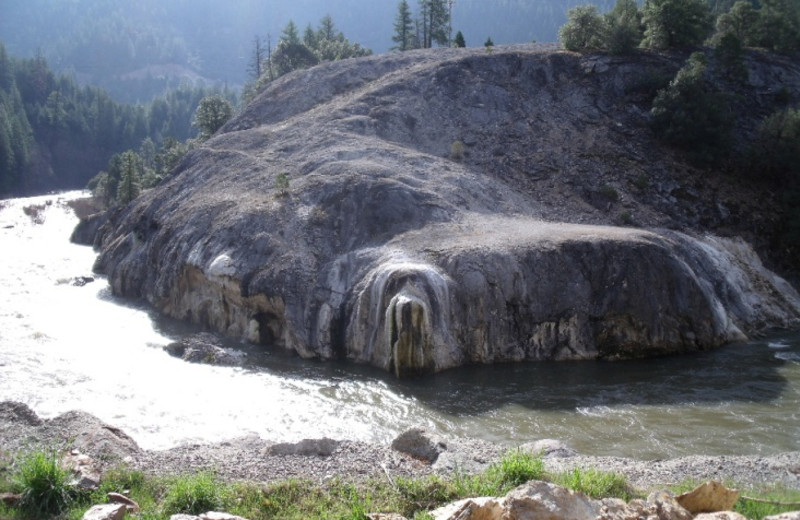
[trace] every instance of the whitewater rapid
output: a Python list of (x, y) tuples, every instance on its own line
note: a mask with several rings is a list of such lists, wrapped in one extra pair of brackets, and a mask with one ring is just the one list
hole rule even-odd
[(542, 438), (560, 438), (583, 453), (658, 458), (688, 454), (771, 453), (800, 449), (800, 335), (791, 333), (686, 357), (619, 363), (590, 362), (521, 364), (489, 367), (467, 367), (416, 380), (398, 381), (378, 370), (338, 363), (322, 363), (240, 344), (230, 345), (245, 351), (252, 363), (243, 368), (216, 367), (187, 363), (169, 356), (162, 348), (191, 329), (158, 317), (141, 304), (112, 297), (106, 280), (93, 274), (94, 250), (68, 242), (77, 220), (67, 202), (84, 194), (73, 193), (0, 201), (0, 287), (0, 399), (25, 402), (44, 418), (81, 408), (126, 431), (144, 448), (159, 449), (190, 442), (212, 442), (253, 434), (276, 441), (328, 437), (386, 443), (410, 426), (421, 426), (447, 434), (475, 436), (511, 446)]

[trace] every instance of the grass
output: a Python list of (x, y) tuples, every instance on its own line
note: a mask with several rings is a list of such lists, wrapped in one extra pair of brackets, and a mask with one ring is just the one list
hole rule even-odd
[(212, 473), (201, 472), (196, 474), (177, 477), (170, 483), (162, 505), (162, 512), (167, 515), (178, 514), (185, 514), (198, 515), (210, 511), (216, 511), (222, 508), (224, 503), (220, 485)]
[(45, 451), (41, 450), (29, 453), (21, 457), (16, 467), (12, 469), (11, 478), (3, 482), (9, 491), (21, 494), (21, 498), (17, 506), (22, 517), (31, 518), (44, 518), (54, 516), (66, 511), (77, 496), (76, 492), (69, 482), (70, 475), (61, 465), (59, 455), (55, 450)]
[(767, 516), (777, 515), (786, 512), (800, 510), (800, 490), (790, 490), (780, 487), (746, 491), (742, 493), (734, 508), (735, 511), (753, 520), (760, 520)]
[[(613, 497), (629, 500), (635, 496), (624, 476), (592, 469), (576, 469), (556, 474), (548, 474), (541, 457), (519, 450), (512, 450), (480, 474), (459, 473), (446, 477), (433, 475), (415, 478), (402, 477), (354, 481), (334, 479), (321, 483), (295, 479), (266, 484), (225, 482), (210, 472), (164, 477), (154, 477), (122, 466), (105, 472), (97, 492), (77, 494), (68, 485), (68, 475), (60, 466), (56, 452), (35, 452), (18, 458), (18, 463), (0, 467), (0, 477), (7, 473), (11, 478), (0, 478), (0, 491), (24, 492), (43, 499), (38, 510), (0, 505), (0, 518), (13, 520), (35, 518), (62, 518), (66, 520), (79, 520), (90, 506), (106, 502), (107, 492), (123, 493), (140, 504), (140, 520), (165, 520), (175, 513), (197, 514), (210, 510), (224, 511), (253, 520), (282, 519), (286, 520), (329, 519), (364, 520), (370, 512), (395, 512), (414, 520), (430, 520), (429, 511), (447, 503), (464, 498), (482, 496), (502, 496), (515, 487), (530, 480), (547, 480), (596, 498)], [(749, 518), (759, 520), (765, 516), (799, 508), (777, 506), (742, 498), (735, 509)], [(744, 493), (748, 496), (783, 502), (800, 502), (800, 491), (775, 488)], [(691, 490), (697, 483), (688, 481), (675, 486), (673, 492)]]
[(616, 473), (600, 471), (593, 469), (580, 469), (576, 468), (571, 471), (560, 473), (553, 478), (554, 483), (573, 490), (582, 492), (588, 496), (598, 499), (610, 497), (622, 499), (628, 501), (634, 498), (634, 493), (629, 485), (625, 476)]
[[(726, 481), (722, 484), (731, 489), (740, 489), (740, 496), (734, 507), (734, 511), (739, 513), (752, 520), (761, 520), (767, 516), (777, 515), (781, 513), (800, 510), (800, 490), (788, 489), (781, 486), (766, 486), (759, 488), (742, 489), (733, 482)], [(692, 479), (688, 479), (669, 487), (675, 495), (690, 491), (705, 482)]]

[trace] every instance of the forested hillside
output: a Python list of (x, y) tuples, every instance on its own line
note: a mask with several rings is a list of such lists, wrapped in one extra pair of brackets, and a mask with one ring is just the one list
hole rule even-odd
[[(245, 83), (254, 37), (269, 38), (276, 45), (283, 28), (292, 19), (301, 31), (309, 24), (315, 26), (328, 13), (350, 40), (378, 53), (389, 51), (398, 0), (338, 0), (332, 3), (321, 0), (298, 0), (290, 2), (266, 2), (255, 0), (232, 0), (225, 2), (213, 0), (144, 0), (122, 3), (99, 0), (27, 0), (3, 3), (0, 7), (0, 37), (11, 54), (22, 57), (35, 57), (39, 51), (57, 72), (72, 72), (81, 83), (106, 88), (116, 100), (128, 102), (149, 102), (154, 94), (186, 82), (207, 84), (218, 83), (236, 87)], [(558, 28), (565, 22), (567, 9), (578, 4), (581, 0), (456, 0), (452, 6), (453, 32), (461, 30), (468, 46), (480, 46), (490, 36), (496, 44), (537, 41), (556, 41)], [(610, 8), (613, 1), (599, 0), (601, 11)], [(419, 2), (412, 0), (408, 2), (416, 12)]]
[(41, 192), (54, 189), (79, 188), (106, 166), (113, 155), (128, 149), (139, 149), (143, 141), (149, 138), (153, 146), (159, 146), (168, 138), (184, 140), (195, 135), (197, 130), (192, 127), (192, 118), (201, 99), (213, 93), (213, 89), (189, 87), (178, 88), (146, 105), (127, 105), (116, 102), (101, 88), (78, 85), (72, 78), (54, 73), (44, 58), (16, 59), (9, 55), (0, 41), (0, 194)]

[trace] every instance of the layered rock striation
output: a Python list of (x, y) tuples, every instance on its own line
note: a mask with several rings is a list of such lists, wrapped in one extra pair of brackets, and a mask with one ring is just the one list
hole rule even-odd
[[(744, 337), (752, 330), (796, 325), (800, 316), (800, 298), (790, 285), (763, 267), (750, 246), (741, 238), (712, 236), (707, 230), (754, 237), (775, 217), (752, 201), (763, 194), (738, 192), (676, 160), (650, 138), (642, 88), (652, 76), (673, 74), (681, 57), (651, 54), (628, 58), (585, 57), (544, 46), (523, 46), (484, 51), (447, 49), (413, 52), (330, 63), (278, 79), (212, 139), (187, 156), (174, 175), (104, 222), (95, 241), (101, 250), (95, 269), (107, 275), (115, 294), (145, 299), (161, 312), (251, 342), (291, 349), (304, 357), (341, 358), (371, 364), (403, 376), (438, 371), (464, 364), (530, 360), (634, 357), (707, 348)], [(800, 67), (774, 62), (759, 74), (787, 74), (800, 80)], [(289, 180), (288, 190), (277, 180), (285, 175)]]

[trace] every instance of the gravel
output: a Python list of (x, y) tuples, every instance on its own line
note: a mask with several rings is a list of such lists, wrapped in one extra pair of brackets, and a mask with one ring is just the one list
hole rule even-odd
[[(338, 477), (353, 479), (384, 478), (391, 480), (399, 476), (420, 476), (458, 471), (469, 473), (481, 471), (502, 455), (504, 449), (496, 444), (474, 439), (433, 437), (442, 446), (434, 462), (419, 459), (386, 446), (344, 440), (322, 439), (277, 444), (253, 435), (214, 444), (192, 444), (161, 451), (143, 450), (125, 433), (84, 412), (74, 411), (43, 421), (23, 403), (0, 402), (0, 473), (4, 470), (2, 462), (16, 452), (35, 446), (70, 448), (91, 456), (100, 470), (123, 464), (150, 474), (163, 475), (200, 471), (212, 471), (225, 480), (264, 482), (295, 478), (323, 481)], [(744, 488), (778, 484), (789, 489), (800, 489), (800, 451), (767, 456), (692, 456), (666, 460), (646, 461), (615, 457), (597, 457), (578, 454), (557, 444), (545, 457), (546, 466), (551, 472), (590, 467), (624, 474), (635, 487), (645, 491), (690, 479), (698, 481), (713, 479), (734, 483)]]

